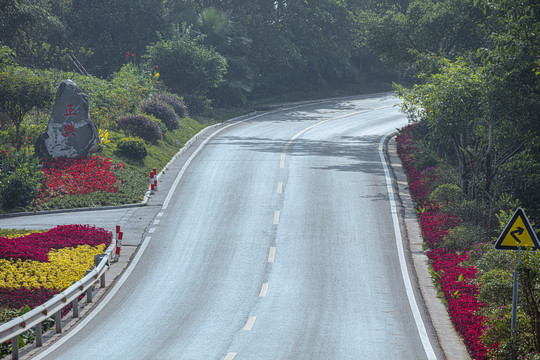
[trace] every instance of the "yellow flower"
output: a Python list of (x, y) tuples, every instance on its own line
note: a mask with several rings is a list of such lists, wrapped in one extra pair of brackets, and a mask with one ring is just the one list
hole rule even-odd
[(49, 253), (49, 262), (41, 262), (33, 260), (21, 261), (20, 259), (12, 260), (0, 259), (0, 287), (16, 288), (43, 287), (50, 289), (55, 289), (62, 290), (70, 286), (74, 282), (78, 281), (84, 277), (87, 270), (92, 268), (94, 263), (94, 255), (103, 253), (106, 245), (102, 244), (95, 247), (84, 245), (73, 248), (52, 249)]

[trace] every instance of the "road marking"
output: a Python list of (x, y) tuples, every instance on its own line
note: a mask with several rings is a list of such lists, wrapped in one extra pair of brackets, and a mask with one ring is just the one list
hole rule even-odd
[(155, 232), (156, 228), (151, 228), (149, 231), (150, 234)]
[(261, 288), (259, 296), (260, 298), (265, 297), (266, 297), (268, 291), (269, 285), (268, 283), (263, 283)]
[(394, 231), (399, 260), (403, 279), (409, 304), (417, 327), (418, 333), (424, 348), (425, 352), (429, 360), (436, 360), (436, 356), (432, 347), (417, 304), (413, 290), (411, 280), (409, 276), (403, 248), (403, 240), (402, 240), (397, 210), (395, 200), (393, 188), (389, 170), (387, 166), (383, 150), (384, 144), (389, 134), (386, 134), (381, 140), (379, 144), (379, 156), (384, 170), (391, 209)]
[(252, 328), (255, 322), (256, 318), (256, 316), (251, 316), (253, 317), (249, 317), (249, 318), (243, 329), (245, 331), (250, 331)]
[(157, 215), (157, 217), (162, 217), (164, 214), (164, 212), (159, 212)]
[(269, 253), (268, 260), (269, 263), (273, 263), (275, 258), (276, 248), (277, 247), (270, 247)]
[(139, 261), (152, 238), (151, 236), (147, 236), (143, 241), (135, 256), (123, 273), (118, 281), (98, 304), (95, 309), (89, 312), (87, 316), (70, 331), (64, 335), (57, 341), (53, 343), (43, 352), (37, 355), (32, 359), (36, 360), (40, 360), (49, 355), (81, 330), (103, 309), (126, 281)]
[(158, 225), (160, 222), (159, 218), (158, 220), (157, 218), (153, 223), (153, 225)]
[(276, 210), (274, 214), (273, 223), (274, 225), (278, 225), (279, 224), (280, 212), (278, 209), (277, 212)]
[(277, 192), (278, 194), (282, 194), (283, 188), (283, 184), (282, 182), (278, 182), (277, 188)]
[(224, 360), (233, 360), (237, 354), (238, 353), (230, 352), (232, 353), (228, 353)]

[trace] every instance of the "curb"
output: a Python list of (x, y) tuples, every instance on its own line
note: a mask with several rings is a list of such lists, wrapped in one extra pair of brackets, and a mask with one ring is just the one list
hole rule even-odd
[(437, 336), (441, 348), (447, 360), (470, 360), (471, 358), (464, 343), (455, 329), (450, 318), (446, 307), (441, 300), (428, 270), (429, 266), (428, 258), (424, 251), (422, 233), (414, 204), (408, 189), (408, 180), (402, 168), (402, 164), (397, 152), (397, 147), (395, 141), (395, 134), (391, 134), (387, 140), (385, 147), (387, 162), (390, 166), (394, 180), (394, 190), (396, 191), (401, 208), (401, 220), (404, 225), (403, 229), (408, 240), (409, 250), (419, 288), (433, 327)]

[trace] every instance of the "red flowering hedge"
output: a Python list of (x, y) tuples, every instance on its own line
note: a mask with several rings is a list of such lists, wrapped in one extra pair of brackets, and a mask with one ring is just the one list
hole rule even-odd
[(112, 233), (108, 231), (87, 225), (66, 225), (59, 226), (46, 232), (29, 234), (23, 237), (13, 238), (8, 238), (0, 237), (0, 259), (9, 259), (33, 260), (45, 262), (49, 261), (48, 254), (51, 249), (58, 249), (66, 247), (76, 247), (80, 245), (85, 245), (96, 246), (102, 244), (108, 245), (111, 241), (112, 237)]
[(42, 202), (52, 198), (67, 195), (87, 194), (93, 192), (109, 192), (113, 193), (118, 191), (118, 187), (117, 178), (113, 171), (123, 168), (123, 164), (113, 164), (110, 159), (97, 156), (91, 156), (88, 158), (82, 158), (70, 159), (62, 158), (46, 160), (43, 164), (42, 171), (45, 175), (45, 183), (42, 189), (38, 201)]
[(31, 308), (41, 305), (58, 293), (58, 291), (53, 289), (53, 290), (42, 288), (25, 288), (13, 289), (0, 287), (0, 304), (4, 307), (14, 309), (18, 309), (26, 306), (27, 305)]
[(404, 128), (396, 138), (398, 152), (409, 181), (409, 189), (412, 197), (417, 204), (417, 209), (420, 213), (420, 222), (424, 238), (430, 249), (427, 254), (431, 262), (433, 269), (438, 275), (438, 282), (448, 305), (448, 311), (456, 329), (461, 334), (473, 359), (483, 360), (488, 359), (488, 350), (479, 337), (483, 334), (486, 319), (476, 313), (485, 305), (478, 300), (479, 287), (470, 281), (476, 277), (477, 269), (472, 266), (466, 267), (459, 265), (468, 258), (468, 252), (460, 254), (438, 247), (448, 230), (460, 224), (460, 219), (440, 212), (437, 205), (429, 202), (428, 198), (430, 186), (435, 179), (434, 172), (428, 169), (417, 170), (416, 157), (417, 148), (413, 134), (415, 125), (411, 125)]

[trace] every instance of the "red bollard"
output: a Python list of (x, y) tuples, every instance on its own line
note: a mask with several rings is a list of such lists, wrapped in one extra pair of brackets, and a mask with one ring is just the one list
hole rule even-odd
[(122, 242), (123, 236), (123, 232), (120, 231), (120, 226), (117, 226), (117, 234), (116, 249), (114, 261), (117, 262), (119, 259)]

